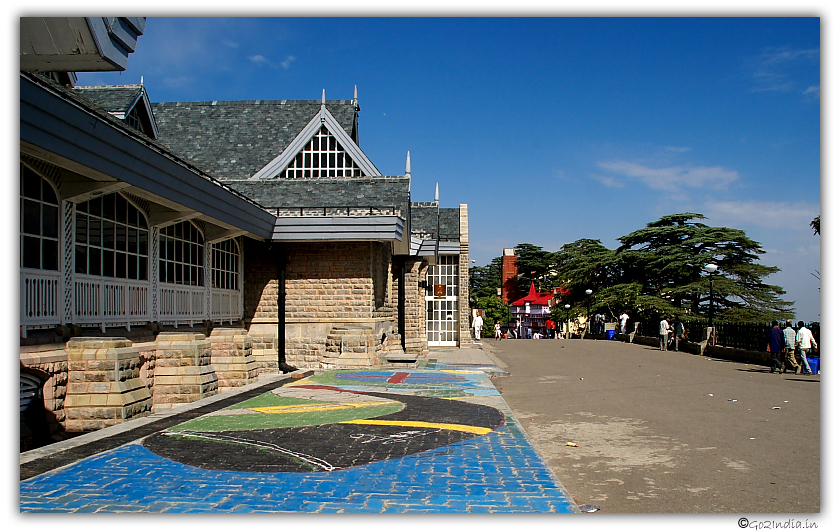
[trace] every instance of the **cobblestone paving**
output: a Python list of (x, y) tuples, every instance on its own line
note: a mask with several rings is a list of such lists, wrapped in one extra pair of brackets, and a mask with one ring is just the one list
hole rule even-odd
[[(400, 512), (578, 512), (577, 506), (530, 444), (506, 404), (483, 372), (447, 365), (444, 370), (338, 371), (306, 378), (262, 396), (221, 410), (131, 443), (20, 483), (20, 512)], [(279, 472), (270, 467), (285, 458), (290, 467), (316, 463), (308, 472)], [(317, 436), (295, 448), (299, 430), (322, 430), (323, 442)], [(211, 437), (216, 447), (188, 444)], [(172, 441), (177, 440), (193, 453), (175, 451)], [(268, 447), (253, 447), (260, 438)], [(275, 426), (265, 430), (266, 418)], [(394, 403), (402, 403), (401, 411), (395, 411)]]

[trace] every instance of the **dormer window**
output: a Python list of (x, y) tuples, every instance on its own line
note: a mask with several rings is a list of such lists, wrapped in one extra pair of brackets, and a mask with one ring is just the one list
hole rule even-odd
[(362, 177), (362, 171), (331, 134), (323, 125), (305, 147), (294, 158), (285, 171), (285, 178), (291, 178)]
[(144, 130), (139, 113), (136, 105), (125, 117), (125, 123), (140, 132), (145, 134), (148, 133)]

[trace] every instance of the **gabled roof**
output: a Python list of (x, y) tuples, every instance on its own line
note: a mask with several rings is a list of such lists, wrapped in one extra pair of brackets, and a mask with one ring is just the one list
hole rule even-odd
[(549, 305), (554, 295), (552, 292), (537, 292), (534, 283), (532, 281), (528, 295), (510, 304), (513, 306), (524, 306), (526, 302), (532, 305), (541, 305), (545, 306)]
[(144, 128), (143, 132), (152, 138), (157, 138), (158, 130), (147, 93), (143, 85), (124, 85), (122, 86), (76, 86), (76, 90), (111, 114), (119, 119), (124, 120), (135, 109)]
[[(45, 160), (54, 160), (55, 164), (71, 170), (82, 180), (76, 183), (75, 200), (84, 200), (84, 189), (103, 190), (96, 187), (112, 185), (117, 179), (131, 186), (119, 190), (168, 207), (173, 203), (200, 214), (199, 219), (227, 229), (244, 229), (252, 238), (270, 238), (275, 218), (254, 201), (226, 186), (187, 162), (163, 145), (131, 127), (88, 99), (79, 91), (59, 85), (41, 75), (20, 72), (20, 135), (21, 153)], [(70, 191), (62, 188), (62, 196)]]
[[(250, 178), (281, 155), (320, 111), (322, 102), (315, 100), (258, 100), (254, 101), (222, 101), (153, 103), (152, 108), (159, 127), (159, 140), (191, 162), (215, 177), (224, 180)], [(357, 103), (352, 100), (327, 100), (325, 105), (336, 124), (355, 144), (358, 140), (357, 123)]]
[(307, 124), (281, 154), (276, 157), (252, 176), (253, 179), (272, 179), (284, 177), (280, 174), (310, 142), (323, 127), (327, 132), (350, 157), (358, 168), (360, 168), (364, 176), (372, 177), (381, 175), (379, 171), (357, 144), (343, 129), (327, 108), (324, 99), (319, 111)]

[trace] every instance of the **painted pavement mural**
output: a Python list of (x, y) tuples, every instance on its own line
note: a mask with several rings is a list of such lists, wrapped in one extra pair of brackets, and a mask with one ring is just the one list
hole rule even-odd
[(566, 493), (528, 443), (516, 423), (506, 421), (507, 408), (483, 372), (467, 370), (408, 370), (386, 371), (333, 371), (296, 381), (234, 405), (168, 428), (139, 441), (21, 483), (21, 512), (63, 511), (210, 512), (292, 511), (319, 512), (573, 512)]

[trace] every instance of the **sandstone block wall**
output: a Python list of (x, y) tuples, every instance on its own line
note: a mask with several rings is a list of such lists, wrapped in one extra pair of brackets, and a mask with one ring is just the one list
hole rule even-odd
[(222, 392), (246, 385), (256, 380), (258, 372), (257, 364), (252, 352), (252, 341), (245, 329), (239, 328), (217, 328), (211, 331), (209, 339), (211, 350), (211, 364), (218, 379), (218, 392)]
[(412, 354), (423, 355), (428, 354), (428, 343), (425, 328), (426, 311), (425, 298), (425, 291), (420, 284), (425, 280), (428, 267), (428, 263), (419, 259), (411, 259), (406, 262), (405, 271), (405, 351)]
[(153, 412), (167, 410), (181, 404), (189, 403), (218, 393), (218, 378), (211, 364), (211, 343), (203, 334), (192, 333), (165, 332), (158, 335), (156, 343), (155, 390)]
[(65, 427), (68, 432), (83, 432), (101, 429), (140, 416), (149, 414), (152, 409), (152, 396), (140, 377), (140, 357), (132, 342), (123, 338), (102, 339), (98, 338), (73, 338), (67, 343), (68, 377), (67, 393), (64, 403)]

